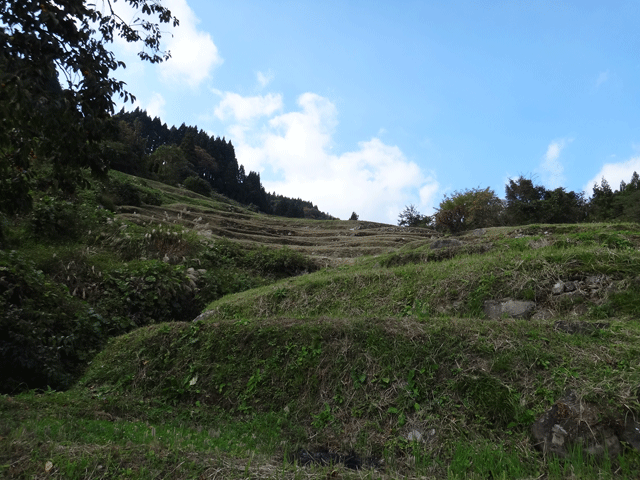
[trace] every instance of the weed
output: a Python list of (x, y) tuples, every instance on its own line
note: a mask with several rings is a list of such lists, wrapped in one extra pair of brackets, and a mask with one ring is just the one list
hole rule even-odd
[(472, 316), (482, 316), (484, 302), (490, 295), (493, 287), (497, 279), (492, 273), (491, 275), (481, 278), (478, 285), (475, 290), (472, 291), (469, 296), (468, 307), (469, 311)]
[(311, 425), (317, 430), (322, 430), (330, 424), (335, 421), (335, 417), (333, 415), (331, 411), (331, 407), (326, 403), (323, 411), (316, 415), (312, 415), (313, 420)]

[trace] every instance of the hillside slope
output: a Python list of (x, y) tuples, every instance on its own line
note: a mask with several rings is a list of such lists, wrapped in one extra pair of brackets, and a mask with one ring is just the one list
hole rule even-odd
[[(260, 215), (222, 197), (208, 198), (154, 182), (120, 176), (144, 197), (156, 201), (124, 203), (82, 235), (64, 242), (11, 244), (17, 255), (29, 256), (46, 277), (66, 285), (71, 299), (121, 318), (135, 314), (141, 328), (129, 324), (94, 357), (80, 381), (69, 392), (0, 396), (0, 472), (17, 479), (51, 475), (55, 478), (364, 478), (633, 478), (640, 473), (640, 444), (633, 434), (640, 408), (640, 224), (539, 225), (477, 230), (455, 238), (424, 229), (410, 229), (367, 222), (297, 220)], [(510, 300), (530, 306), (520, 319), (494, 307)], [(563, 440), (562, 448), (539, 437)], [(137, 310), (122, 307), (144, 299)], [(7, 234), (9, 244), (22, 227)]]

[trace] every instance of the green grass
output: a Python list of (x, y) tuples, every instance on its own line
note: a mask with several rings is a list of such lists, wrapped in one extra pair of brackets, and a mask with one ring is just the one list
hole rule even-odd
[[(284, 316), (304, 317), (317, 315), (348, 316), (375, 315), (400, 315), (409, 312), (419, 304), (435, 312), (459, 316), (481, 316), (483, 301), (508, 297), (544, 303), (551, 288), (557, 280), (603, 274), (615, 278), (634, 278), (640, 263), (640, 251), (631, 249), (621, 251), (596, 245), (576, 245), (571, 248), (558, 248), (555, 244), (537, 249), (519, 250), (504, 243), (494, 247), (491, 251), (480, 255), (470, 255), (464, 252), (452, 258), (435, 262), (429, 261), (382, 268), (378, 259), (365, 259), (358, 265), (343, 271), (324, 271), (292, 279), (244, 294), (222, 298), (206, 307), (218, 318)], [(593, 317), (602, 318), (603, 311), (611, 315), (638, 315), (639, 300), (633, 289), (614, 295), (610, 308), (593, 313)]]
[[(156, 402), (176, 408), (207, 412), (221, 409), (234, 416), (258, 416), (274, 412), (286, 413), (286, 420), (302, 429), (283, 434), (283, 439), (293, 450), (313, 438), (313, 445), (331, 445), (340, 452), (355, 449), (363, 455), (394, 457), (395, 469), (407, 469), (413, 447), (404, 440), (411, 429), (431, 427), (437, 431), (438, 445), (419, 445), (418, 450), (425, 459), (422, 472), (451, 466), (447, 473), (458, 479), (472, 473), (482, 479), (485, 471), (457, 471), (454, 460), (463, 454), (455, 449), (462, 433), (469, 442), (486, 442), (482, 451), (489, 467), (507, 453), (495, 453), (494, 439), (501, 438), (503, 450), (519, 452), (510, 462), (531, 464), (539, 472), (545, 471), (545, 462), (530, 445), (529, 429), (534, 420), (569, 388), (580, 393), (588, 400), (602, 406), (603, 415), (616, 416), (619, 405), (635, 404), (635, 386), (640, 382), (637, 345), (640, 333), (635, 323), (616, 322), (609, 331), (589, 336), (575, 336), (555, 331), (549, 321), (498, 322), (489, 320), (436, 318), (430, 320), (361, 318), (349, 321), (315, 318), (304, 320), (242, 320), (159, 326), (138, 330), (113, 342), (103, 354), (99, 355), (81, 385), (100, 395), (117, 398), (126, 390), (128, 399), (146, 405)], [(515, 479), (505, 460), (498, 475)]]
[[(161, 205), (128, 206), (116, 215), (97, 208), (101, 190), (80, 192), (84, 229), (61, 237), (30, 217), (4, 221), (1, 277), (10, 286), (0, 293), (25, 333), (32, 323), (45, 333), (29, 339), (45, 364), (69, 369), (71, 355), (58, 353), (72, 345), (77, 356), (71, 372), (82, 377), (66, 392), (39, 390), (0, 396), (0, 478), (537, 478), (637, 478), (640, 474), (640, 454), (626, 447), (620, 457), (598, 461), (575, 449), (564, 459), (544, 456), (532, 445), (531, 424), (569, 389), (594, 406), (604, 422), (640, 411), (640, 295), (640, 225), (634, 224), (541, 225), (487, 229), (485, 235), (460, 235), (460, 246), (431, 249), (436, 233), (400, 231), (361, 222), (356, 233), (352, 222), (281, 219), (255, 214), (224, 198), (207, 199), (191, 192), (113, 172), (114, 183), (130, 183), (123, 193), (146, 196)], [(489, 320), (483, 314), (484, 301), (508, 298), (536, 301), (538, 310), (551, 310), (551, 318)], [(302, 467), (294, 460), (299, 449), (357, 454), (377, 466), (353, 472), (342, 465)], [(581, 297), (553, 297), (550, 290), (558, 280), (582, 281), (591, 276), (604, 278), (604, 287)], [(58, 215), (63, 225), (71, 207), (47, 200), (37, 215)], [(582, 333), (566, 333), (555, 326), (557, 321), (586, 323)], [(52, 336), (51, 318), (63, 323), (67, 338)], [(203, 309), (209, 311), (203, 321), (191, 322)], [(416, 430), (424, 440), (410, 440)], [(47, 235), (36, 235), (34, 225)]]

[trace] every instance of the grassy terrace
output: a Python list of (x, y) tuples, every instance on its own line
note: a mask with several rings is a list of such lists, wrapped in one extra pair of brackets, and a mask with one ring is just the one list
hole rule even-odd
[[(80, 352), (66, 378), (69, 388), (39, 389), (0, 396), (0, 478), (132, 478), (301, 478), (639, 478), (640, 453), (626, 444), (616, 457), (592, 458), (577, 448), (562, 460), (536, 450), (530, 426), (569, 389), (596, 408), (603, 422), (640, 412), (640, 224), (537, 225), (495, 228), (459, 236), (447, 247), (432, 249), (435, 240), (450, 239), (437, 232), (364, 222), (297, 220), (259, 215), (221, 197), (209, 199), (178, 189), (113, 173), (113, 178), (153, 202), (119, 206), (116, 214), (96, 207), (96, 197), (113, 195), (108, 191), (84, 191), (73, 219), (84, 218), (85, 229), (69, 236), (38, 230), (38, 213), (48, 208), (64, 226), (64, 208), (42, 201), (34, 216), (5, 224), (2, 279), (25, 278), (22, 292), (39, 285), (48, 293), (35, 307), (71, 312), (66, 319), (98, 314), (103, 335), (91, 345), (91, 332), (69, 330), (73, 348)], [(484, 301), (507, 298), (536, 301), (532, 319), (488, 319), (483, 312)], [(584, 282), (597, 277), (602, 284), (581, 295), (554, 295), (551, 290), (558, 281)], [(557, 327), (559, 322), (593, 326), (574, 334)], [(334, 462), (304, 464), (312, 457)]]

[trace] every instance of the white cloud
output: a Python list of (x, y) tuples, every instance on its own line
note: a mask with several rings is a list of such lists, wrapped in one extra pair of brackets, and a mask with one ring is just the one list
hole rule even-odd
[(165, 114), (164, 106), (166, 102), (162, 95), (160, 93), (154, 92), (146, 107), (147, 114), (152, 118), (157, 117), (162, 118)]
[(163, 3), (179, 21), (180, 25), (176, 27), (163, 25), (172, 36), (164, 36), (162, 40), (166, 40), (165, 46), (171, 53), (171, 59), (160, 64), (160, 72), (163, 79), (170, 82), (180, 83), (185, 82), (192, 88), (196, 87), (209, 77), (212, 70), (223, 62), (217, 48), (209, 34), (198, 30), (197, 26), (200, 22), (185, 0), (167, 0)]
[(583, 190), (587, 195), (591, 196), (593, 192), (593, 187), (596, 183), (600, 184), (603, 177), (607, 180), (612, 190), (618, 190), (621, 181), (628, 183), (632, 176), (634, 171), (640, 173), (640, 156), (636, 157), (633, 157), (624, 162), (614, 163), (608, 163), (604, 164), (599, 172), (590, 180), (584, 185)]
[(407, 204), (415, 202), (415, 197), (419, 196), (421, 209), (431, 207), (438, 185), (432, 176), (426, 176), (417, 164), (408, 160), (399, 147), (386, 144), (376, 137), (358, 143), (357, 149), (339, 154), (333, 153), (333, 134), (337, 124), (337, 111), (332, 101), (312, 93), (305, 93), (298, 98), (299, 110), (277, 115), (261, 126), (235, 125), (229, 129), (234, 132), (234, 143), (239, 163), (245, 165), (245, 169), (263, 172), (266, 168), (278, 175), (270, 179), (263, 175), (262, 181), (266, 189), (290, 197), (310, 200), (322, 210), (340, 218), (347, 219), (354, 210), (362, 219), (396, 224), (398, 215)]
[(273, 80), (274, 76), (273, 72), (270, 71), (266, 73), (259, 71), (257, 73), (257, 79), (260, 86), (262, 88), (266, 87), (269, 83)]
[[(163, 3), (179, 21), (179, 26), (175, 27), (171, 24), (164, 23), (159, 25), (162, 34), (160, 45), (162, 51), (170, 50), (171, 58), (153, 67), (163, 81), (168, 82), (180, 87), (185, 84), (192, 88), (196, 87), (211, 76), (212, 70), (224, 62), (216, 46), (208, 33), (198, 30), (197, 26), (200, 22), (185, 0), (164, 0)], [(135, 81), (143, 77), (148, 63), (140, 61), (137, 54), (144, 46), (139, 43), (130, 43), (118, 36), (114, 36), (114, 43), (118, 60), (124, 60), (127, 66), (127, 72), (124, 76)], [(111, 5), (117, 15), (129, 24), (138, 23), (136, 19), (141, 18), (157, 23), (157, 17), (147, 16), (126, 2), (118, 2)], [(102, 6), (102, 11), (107, 14), (107, 6)]]
[(269, 116), (277, 111), (282, 109), (283, 104), (281, 95), (268, 94), (264, 96), (243, 97), (238, 94), (230, 92), (223, 93), (223, 98), (214, 111), (214, 115), (223, 121), (231, 118), (240, 122), (245, 122), (254, 118), (264, 116)]
[(543, 183), (548, 189), (554, 189), (563, 185), (565, 181), (564, 172), (564, 168), (559, 159), (561, 153), (565, 146), (573, 140), (560, 139), (549, 144), (547, 151), (542, 161), (537, 170), (537, 172), (541, 175)]
[(435, 176), (430, 176), (425, 179), (425, 183), (419, 191), (420, 205), (420, 209), (421, 213), (426, 214), (430, 214), (433, 209), (439, 204), (435, 199), (435, 197), (438, 192), (440, 187), (438, 182), (435, 180)]

